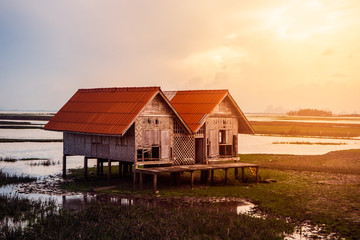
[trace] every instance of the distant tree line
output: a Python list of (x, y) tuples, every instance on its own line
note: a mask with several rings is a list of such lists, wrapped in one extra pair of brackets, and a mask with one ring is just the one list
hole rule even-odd
[(315, 109), (299, 109), (301, 110), (293, 111), (289, 111), (287, 114), (287, 115), (292, 116), (318, 116), (329, 117), (333, 116), (333, 113), (331, 111), (327, 111)]

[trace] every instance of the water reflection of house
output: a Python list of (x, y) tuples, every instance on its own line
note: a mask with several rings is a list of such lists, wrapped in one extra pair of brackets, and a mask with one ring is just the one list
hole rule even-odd
[[(237, 158), (238, 152), (238, 133), (254, 134), (253, 129), (236, 103), (227, 90), (203, 90), (168, 92), (163, 93), (159, 87), (144, 87), (140, 88), (114, 88), (80, 89), (73, 96), (46, 125), (44, 129), (64, 132), (63, 165), (63, 175), (66, 176), (66, 156), (80, 155), (85, 157), (85, 169), (87, 169), (87, 158), (97, 158), (97, 173), (102, 172), (103, 163), (107, 162), (110, 167), (112, 162), (119, 162), (119, 166), (128, 169), (132, 166), (136, 168), (143, 166), (185, 165), (198, 163), (207, 164), (217, 160), (233, 160)], [(111, 166), (108, 170), (108, 176), (111, 176)]]

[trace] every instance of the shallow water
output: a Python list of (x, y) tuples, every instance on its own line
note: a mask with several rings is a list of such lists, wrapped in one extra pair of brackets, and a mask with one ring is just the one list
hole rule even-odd
[(62, 139), (64, 135), (60, 132), (51, 131), (47, 131), (42, 129), (0, 129), (0, 138), (19, 139)]
[[(238, 141), (238, 149), (239, 153), (244, 154), (284, 154), (307, 155), (318, 155), (325, 154), (331, 151), (343, 150), (350, 149), (360, 149), (360, 139), (333, 139), (329, 138), (299, 137), (289, 137), (271, 136), (253, 135), (239, 134)], [(302, 144), (272, 144), (275, 142), (302, 142), (319, 143), (317, 142), (326, 143), (341, 143), (345, 145), (320, 145), (316, 144), (312, 145)]]
[[(104, 201), (95, 194), (84, 193), (63, 192), (51, 184), (62, 181), (59, 177), (54, 177), (54, 175), (59, 175), (62, 170), (62, 158), (63, 144), (58, 142), (54, 143), (36, 143), (26, 142), (24, 143), (0, 143), (0, 157), (23, 158), (48, 158), (61, 164), (46, 166), (30, 166), (30, 162), (39, 162), (43, 160), (32, 161), (0, 162), (0, 168), (5, 172), (10, 173), (30, 175), (39, 179), (36, 183), (32, 183), (35, 190), (29, 193), (30, 184), (7, 185), (0, 188), (0, 194), (9, 195), (16, 195), (20, 197), (40, 201), (53, 201), (59, 205), (67, 209), (77, 210), (82, 209), (91, 201)], [(263, 153), (286, 154), (322, 154), (332, 151), (346, 149), (360, 148), (360, 139), (354, 140), (311, 138), (280, 137), (268, 136), (239, 135), (239, 143), (238, 148), (240, 153)], [(42, 129), (0, 129), (0, 138), (39, 139), (62, 139), (62, 133), (40, 130)], [(240, 214), (249, 214), (255, 217), (263, 217), (253, 212), (255, 205), (249, 202), (237, 200), (228, 201), (223, 199), (215, 199), (216, 207), (225, 208)], [(180, 204), (172, 202), (153, 199), (139, 199), (133, 198), (111, 197), (105, 200), (123, 205), (129, 205), (144, 204), (147, 206), (161, 206), (175, 204)], [(316, 234), (316, 231), (307, 226), (301, 226), (299, 231), (287, 236), (286, 239), (311, 239), (309, 236)], [(347, 145), (305, 145), (283, 144), (273, 144), (273, 142), (297, 142), (322, 142), (345, 143)], [(68, 157), (67, 162), (67, 169), (74, 168), (78, 168), (83, 166), (83, 157)], [(96, 160), (89, 160), (89, 166), (96, 164)], [(205, 204), (212, 204), (211, 200)]]

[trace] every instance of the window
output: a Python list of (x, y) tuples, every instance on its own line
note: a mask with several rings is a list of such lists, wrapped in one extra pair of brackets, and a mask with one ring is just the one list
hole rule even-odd
[(219, 143), (222, 144), (226, 144), (227, 142), (227, 131), (225, 130), (220, 130), (219, 133)]

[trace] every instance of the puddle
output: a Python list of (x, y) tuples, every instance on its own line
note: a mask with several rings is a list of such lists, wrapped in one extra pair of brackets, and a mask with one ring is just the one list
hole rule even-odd
[(244, 205), (238, 205), (236, 208), (236, 212), (238, 215), (241, 214), (246, 214), (254, 216), (254, 213), (255, 205), (249, 202), (246, 202), (245, 200)]
[(318, 239), (327, 240), (334, 239), (338, 239), (337, 235), (333, 233), (331, 234), (325, 235), (321, 234), (322, 230), (322, 228), (318, 226), (313, 226), (309, 224), (305, 224), (299, 227), (296, 227), (294, 233), (291, 234), (286, 236), (284, 239), (285, 240), (303, 240)]

